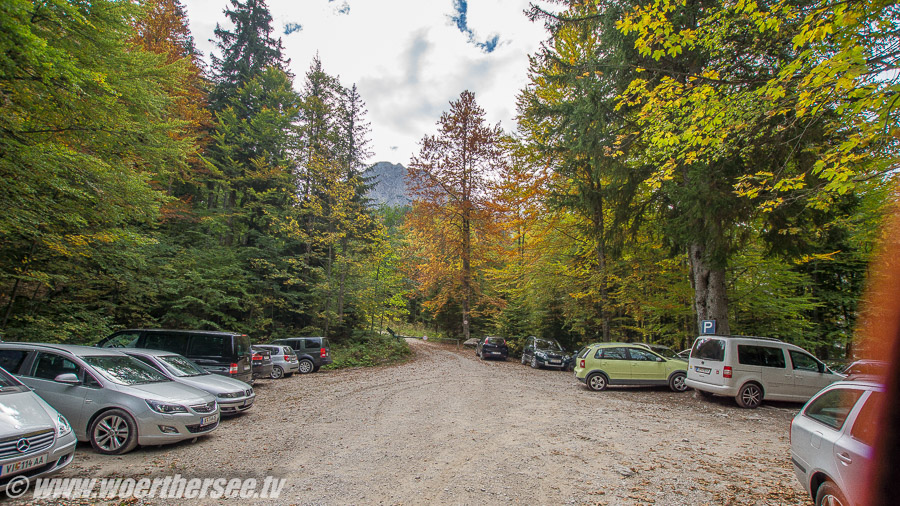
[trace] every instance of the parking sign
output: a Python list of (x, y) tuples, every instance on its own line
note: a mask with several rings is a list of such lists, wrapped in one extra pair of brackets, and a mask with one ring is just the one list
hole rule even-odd
[(715, 334), (716, 324), (716, 320), (701, 320), (701, 334), (706, 335)]

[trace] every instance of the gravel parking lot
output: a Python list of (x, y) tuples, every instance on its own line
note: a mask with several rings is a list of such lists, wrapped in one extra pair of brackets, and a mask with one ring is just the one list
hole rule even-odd
[[(532, 369), (515, 362), (483, 362), (471, 350), (410, 339), (415, 356), (406, 364), (381, 368), (332, 371), (257, 383), (258, 405), (237, 418), (225, 419), (216, 432), (195, 442), (156, 448), (140, 448), (119, 458), (94, 454), (88, 444), (80, 444), (76, 459), (59, 477), (93, 477), (152, 478), (178, 473), (187, 477), (262, 478), (269, 475), (287, 479), (278, 504), (420, 504), (424, 503), (621, 504), (811, 504), (796, 481), (789, 462), (789, 426), (799, 404), (768, 404), (754, 411), (738, 409), (731, 399), (706, 400), (689, 391), (680, 395), (663, 388), (612, 388), (604, 392), (589, 392), (568, 372)], [(172, 502), (143, 498), (146, 503)]]

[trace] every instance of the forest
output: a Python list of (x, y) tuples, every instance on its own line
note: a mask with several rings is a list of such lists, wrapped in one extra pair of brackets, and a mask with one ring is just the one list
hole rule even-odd
[(519, 92), (516, 131), (488, 124), (484, 107), (471, 90), (460, 90), (406, 164), (411, 206), (377, 206), (368, 199), (371, 127), (360, 89), (327, 72), (323, 61), (287, 62), (265, 0), (231, 0), (215, 33), (216, 51), (206, 63), (195, 47), (181, 1), (0, 0), (0, 203), (0, 330), (3, 340), (92, 343), (120, 328), (153, 327), (241, 331), (260, 341), (299, 335), (323, 335), (345, 344), (363, 341), (389, 327), (462, 338), (504, 335), (514, 349), (529, 334), (556, 338), (569, 349), (595, 341), (643, 341), (687, 348), (704, 320), (715, 320), (718, 333), (776, 337), (808, 348), (827, 360), (850, 356), (870, 259), (879, 247), (884, 217), (895, 211), (900, 106), (900, 7), (893, 1), (781, 0), (561, 0), (533, 5), (525, 15), (546, 29), (546, 40), (529, 61), (529, 84)]

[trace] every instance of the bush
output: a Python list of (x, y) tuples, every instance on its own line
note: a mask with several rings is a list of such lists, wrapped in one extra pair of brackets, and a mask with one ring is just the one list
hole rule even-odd
[(322, 369), (336, 369), (358, 367), (368, 367), (392, 364), (404, 361), (410, 357), (412, 353), (407, 343), (403, 340), (399, 340), (383, 335), (372, 333), (355, 334), (352, 340), (339, 343), (333, 343), (331, 348), (332, 364), (326, 365)]

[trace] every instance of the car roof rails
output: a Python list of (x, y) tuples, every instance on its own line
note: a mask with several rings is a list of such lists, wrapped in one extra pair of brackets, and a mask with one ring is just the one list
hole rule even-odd
[(735, 335), (724, 336), (727, 337), (738, 338), (751, 339), (756, 339), (777, 342), (782, 343), (783, 341), (777, 338), (758, 336)]

